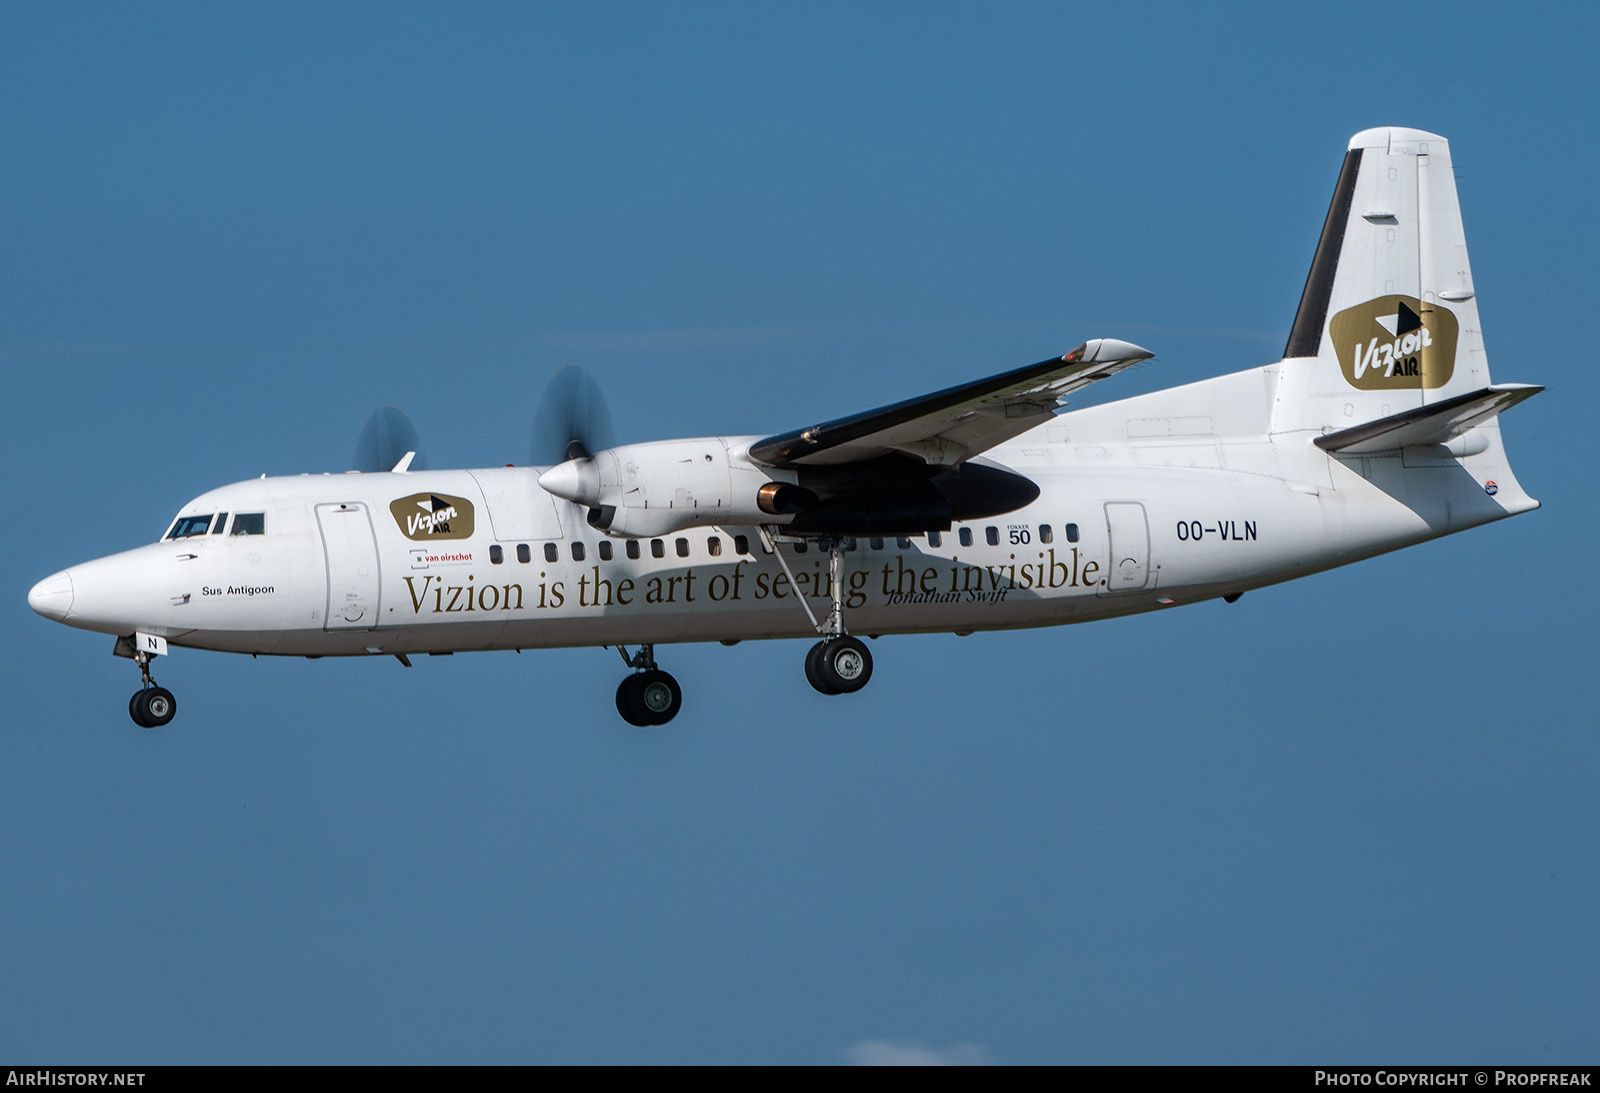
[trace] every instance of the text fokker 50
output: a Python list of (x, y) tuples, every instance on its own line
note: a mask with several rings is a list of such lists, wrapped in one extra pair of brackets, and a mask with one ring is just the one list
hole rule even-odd
[(266, 478), (220, 487), (185, 505), (160, 542), (59, 571), (32, 588), (28, 602), (41, 616), (116, 636), (116, 650), (137, 660), (144, 683), (129, 704), (134, 721), (153, 728), (172, 720), (176, 701), (150, 679), (150, 659), (172, 646), (295, 656), (389, 655), (590, 645), (618, 647), (631, 671), (617, 690), (617, 709), (633, 725), (665, 724), (680, 708), (679, 684), (655, 663), (657, 644), (819, 636), (805, 657), (806, 678), (823, 694), (853, 693), (869, 681), (872, 659), (855, 633), (965, 632), (1080, 622), (1239, 594), (1537, 508), (1510, 471), (1496, 415), (1542, 388), (1491, 382), (1446, 140), (1418, 130), (1379, 127), (1352, 137), (1281, 362), (1058, 416), (1063, 396), (1152, 356), (1128, 342), (1099, 338), (1039, 364), (772, 437), (705, 437), (602, 448), (583, 425), (589, 389), (567, 375), (546, 394), (559, 451), (550, 467), (414, 470), (407, 440), (392, 431), (373, 473)]

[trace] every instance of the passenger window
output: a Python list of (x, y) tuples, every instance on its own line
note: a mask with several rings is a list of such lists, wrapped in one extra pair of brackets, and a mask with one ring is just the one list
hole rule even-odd
[(960, 545), (964, 547), (970, 547), (972, 544), (972, 533), (970, 528), (966, 527), (959, 528), (958, 537)]
[(544, 554), (545, 560), (549, 563), (553, 563), (559, 560), (558, 547), (553, 543), (546, 543), (544, 547)]
[(993, 526), (986, 527), (986, 542), (992, 546), (998, 545), (999, 539), (999, 535), (997, 527)]
[(1051, 526), (1047, 524), (1044, 524), (1039, 526), (1039, 540), (1041, 544), (1050, 544), (1053, 540), (1053, 534)]
[(613, 546), (610, 540), (603, 540), (598, 545), (598, 552), (601, 561), (608, 561), (612, 560), (613, 554)]
[(857, 542), (855, 538), (850, 536), (844, 536), (841, 541), (844, 552), (854, 552), (857, 548)]
[(677, 556), (681, 558), (685, 558), (689, 556), (689, 543), (687, 539), (679, 537), (675, 541), (675, 548)]
[(517, 545), (516, 550), (517, 559), (519, 563), (528, 564), (531, 560), (531, 550), (528, 544), (525, 543)]
[(940, 532), (936, 531), (930, 531), (927, 535), (927, 540), (930, 547), (937, 548), (941, 547), (942, 541), (942, 536)]
[(491, 564), (498, 565), (503, 564), (503, 548), (498, 544), (492, 544), (489, 548), (489, 555)]
[(802, 542), (795, 544), (794, 549), (795, 553), (800, 554), (808, 552), (808, 546), (806, 542)]
[(651, 556), (658, 559), (665, 557), (664, 541), (658, 538), (651, 540)]
[(734, 542), (735, 552), (740, 555), (746, 555), (750, 554), (749, 547), (748, 537), (743, 535), (735, 535)]
[(1074, 523), (1069, 523), (1064, 526), (1064, 534), (1068, 543), (1077, 543), (1079, 540), (1079, 532), (1078, 525)]
[(884, 541), (882, 537), (878, 536), (869, 537), (869, 547), (874, 551), (883, 549)]
[(571, 544), (571, 553), (573, 561), (583, 561), (585, 558), (585, 544), (580, 541), (573, 541)]
[(910, 549), (911, 543), (910, 538), (906, 536), (897, 536), (896, 541), (897, 547), (903, 550)]
[(209, 529), (212, 518), (211, 514), (200, 516), (180, 517), (168, 534), (167, 539), (177, 539), (205, 535)]
[(265, 513), (237, 513), (234, 517), (231, 534), (235, 536), (248, 535), (264, 535)]
[(217, 517), (212, 529), (212, 534), (221, 534), (227, 522), (228, 513), (220, 513)]
[(640, 546), (638, 540), (630, 539), (625, 542), (625, 553), (628, 558), (636, 560), (640, 558), (641, 554)]
[(720, 538), (716, 536), (709, 536), (707, 543), (707, 549), (710, 556), (717, 557), (721, 555), (721, 547)]

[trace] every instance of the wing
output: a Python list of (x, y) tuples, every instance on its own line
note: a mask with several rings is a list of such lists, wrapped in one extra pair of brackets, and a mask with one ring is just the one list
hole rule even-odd
[(861, 462), (895, 453), (911, 455), (933, 466), (954, 466), (1049, 420), (1065, 395), (1153, 356), (1150, 352), (1128, 342), (1098, 338), (1056, 358), (883, 407), (761, 440), (750, 447), (750, 458), (773, 467), (831, 466)]

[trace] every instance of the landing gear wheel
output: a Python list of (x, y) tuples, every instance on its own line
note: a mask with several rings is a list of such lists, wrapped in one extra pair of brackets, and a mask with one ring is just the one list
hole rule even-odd
[(815, 690), (824, 695), (833, 695), (839, 693), (824, 680), (820, 666), (820, 658), (827, 646), (827, 642), (818, 642), (807, 651), (805, 658), (805, 673), (807, 680)]
[(638, 727), (664, 725), (673, 719), (681, 707), (681, 688), (671, 675), (658, 669), (650, 669), (625, 678), (618, 687), (616, 702), (618, 711), (625, 721)]
[(136, 724), (146, 728), (156, 728), (164, 726), (172, 721), (176, 712), (176, 702), (171, 692), (162, 687), (152, 687), (135, 692), (130, 701), (129, 712)]
[(871, 655), (863, 642), (856, 638), (845, 635), (820, 643), (807, 656), (807, 674), (814, 687), (823, 693), (840, 694), (854, 693), (864, 687), (870, 679), (872, 671)]
[(675, 717), (681, 706), (681, 690), (676, 680), (669, 674), (657, 668), (640, 673), (638, 687), (641, 706), (649, 719), (647, 723), (653, 725), (664, 725)]

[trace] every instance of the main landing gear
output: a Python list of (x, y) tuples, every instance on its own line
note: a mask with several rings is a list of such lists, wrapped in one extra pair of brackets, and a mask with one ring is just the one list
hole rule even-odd
[(657, 668), (653, 655), (653, 644), (642, 644), (638, 653), (630, 657), (625, 647), (617, 647), (625, 664), (634, 671), (622, 681), (617, 690), (616, 703), (618, 711), (625, 721), (637, 727), (664, 725), (673, 719), (681, 707), (681, 689), (673, 676)]
[[(831, 606), (827, 619), (819, 623), (804, 596), (799, 600), (822, 639), (807, 652), (804, 663), (806, 678), (815, 690), (825, 695), (849, 694), (861, 690), (872, 677), (872, 656), (863, 642), (847, 634), (844, 626), (843, 591), (844, 543), (843, 538), (828, 536), (817, 540), (818, 546), (829, 553), (829, 591)], [(763, 528), (763, 532), (793, 587), (799, 588), (778, 545), (780, 540), (773, 531)]]
[[(800, 589), (779, 544), (783, 542), (813, 541), (829, 554), (829, 593), (832, 607), (825, 621), (818, 621), (804, 595), (798, 599), (822, 639), (809, 649), (804, 661), (806, 678), (817, 691), (826, 695), (850, 694), (862, 689), (872, 677), (872, 656), (864, 643), (846, 632), (844, 624), (844, 539), (830, 536), (804, 540), (780, 537), (780, 529), (764, 526), (759, 529), (794, 588)], [(619, 654), (632, 673), (623, 679), (616, 692), (616, 708), (625, 721), (637, 727), (664, 725), (674, 718), (681, 707), (681, 690), (675, 678), (656, 666), (652, 644), (642, 644), (637, 653), (630, 656), (625, 646), (618, 646)]]
[(150, 675), (149, 667), (151, 655), (142, 651), (134, 653), (134, 658), (141, 668), (142, 686), (130, 699), (129, 708), (130, 716), (135, 723), (144, 728), (159, 728), (171, 722), (176, 712), (176, 701), (171, 692), (156, 685)]

